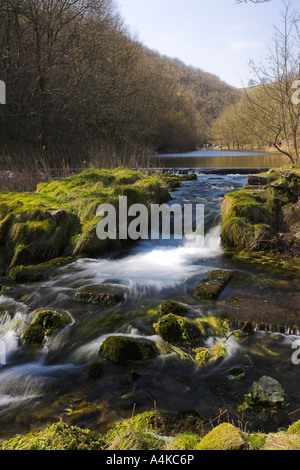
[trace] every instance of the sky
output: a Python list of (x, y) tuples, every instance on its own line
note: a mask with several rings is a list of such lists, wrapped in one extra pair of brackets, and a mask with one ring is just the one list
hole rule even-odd
[[(118, 9), (126, 25), (133, 36), (149, 48), (155, 50), (164, 55), (182, 60), (185, 64), (190, 65), (216, 75), (229, 84), (239, 88), (247, 86), (250, 79), (254, 78), (249, 67), (250, 59), (257, 63), (266, 58), (268, 54), (268, 43), (272, 42), (275, 25), (279, 26), (281, 22), (280, 13), (283, 9), (283, 0), (272, 0), (268, 3), (258, 4), (249, 3), (245, 4), (237, 4), (235, 0), (117, 0)], [(300, 0), (294, 0), (295, 8)]]

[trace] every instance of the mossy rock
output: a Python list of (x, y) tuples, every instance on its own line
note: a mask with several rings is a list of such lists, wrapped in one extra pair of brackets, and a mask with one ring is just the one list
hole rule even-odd
[(200, 330), (195, 323), (183, 317), (171, 313), (164, 316), (159, 319), (158, 323), (154, 324), (153, 326), (156, 332), (162, 339), (168, 343), (176, 345), (189, 345), (193, 344), (201, 339), (202, 335)]
[(246, 395), (246, 402), (248, 406), (256, 407), (260, 407), (279, 408), (285, 406), (284, 397), (285, 393), (282, 387), (277, 380), (267, 376), (262, 376), (258, 381), (253, 383), (250, 390), (249, 394)]
[(102, 450), (103, 446), (103, 440), (87, 429), (83, 429), (76, 426), (70, 426), (62, 421), (58, 423), (50, 425), (40, 432), (28, 434), (24, 436), (18, 436), (2, 443), (0, 447), (1, 450), (80, 450)]
[(79, 291), (73, 296), (73, 300), (84, 303), (91, 304), (98, 304), (112, 306), (117, 304), (121, 302), (124, 298), (123, 293), (107, 292), (93, 292)]
[(42, 310), (36, 313), (34, 320), (31, 323), (27, 328), (21, 337), (21, 341), (27, 344), (36, 345), (41, 345), (44, 341), (46, 336), (50, 335), (53, 331), (61, 327), (65, 326), (68, 320), (61, 314), (55, 311), (51, 310)]
[(65, 258), (56, 258), (40, 264), (33, 266), (17, 266), (11, 269), (10, 269), (8, 277), (18, 283), (25, 283), (38, 282), (45, 279), (50, 272), (55, 269), (75, 261), (75, 259), (71, 257), (67, 257)]
[(167, 315), (171, 313), (178, 316), (185, 316), (189, 313), (188, 308), (176, 302), (170, 300), (164, 302), (160, 305), (159, 312), (162, 316)]
[(227, 423), (223, 423), (215, 428), (201, 440), (199, 444), (195, 448), (195, 450), (222, 450), (226, 451), (237, 450), (245, 450), (249, 447), (241, 431), (231, 424)]
[(204, 300), (216, 300), (225, 288), (231, 279), (233, 274), (228, 271), (218, 270), (214, 270), (209, 274), (208, 278), (203, 280), (198, 284), (193, 292), (193, 297), (197, 299)]
[(158, 355), (158, 351), (154, 343), (145, 339), (139, 339), (127, 337), (117, 336), (110, 336), (104, 341), (99, 350), (99, 355), (104, 358), (119, 363), (123, 363), (141, 361), (148, 361), (154, 358)]
[(163, 177), (162, 180), (164, 184), (165, 184), (168, 189), (175, 189), (180, 188), (181, 184), (181, 179), (178, 177), (174, 177), (168, 176), (170, 177)]

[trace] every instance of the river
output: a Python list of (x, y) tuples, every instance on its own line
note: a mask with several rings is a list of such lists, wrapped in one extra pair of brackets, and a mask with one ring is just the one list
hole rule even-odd
[[(229, 297), (243, 295), (250, 298), (271, 299), (281, 305), (299, 310), (300, 302), (299, 279), (294, 273), (271, 272), (266, 268), (234, 262), (224, 255), (220, 240), (220, 209), (224, 194), (240, 189), (247, 181), (247, 174), (206, 174), (198, 170), (197, 180), (182, 183), (181, 189), (171, 192), (174, 204), (201, 203), (205, 205), (205, 246), (186, 240), (161, 241), (139, 241), (127, 249), (99, 259), (82, 259), (56, 270), (51, 279), (38, 283), (10, 286), (0, 298), (1, 319), (0, 338), (6, 345), (6, 364), (0, 367), (0, 437), (4, 438), (35, 429), (61, 417), (79, 425), (99, 431), (105, 430), (114, 420), (131, 416), (134, 406), (136, 412), (157, 408), (171, 412), (192, 410), (203, 418), (212, 418), (224, 407), (235, 410), (254, 380), (264, 375), (270, 375), (280, 381), (286, 392), (291, 411), (299, 408), (298, 387), (299, 366), (292, 364), (292, 342), (300, 338), (293, 334), (259, 331), (244, 337), (241, 343), (232, 336), (228, 341), (228, 355), (213, 368), (200, 370), (192, 363), (179, 360), (175, 354), (169, 354), (149, 363), (124, 366), (106, 363), (99, 379), (90, 379), (87, 372), (90, 362), (97, 358), (99, 348), (105, 338), (111, 334), (148, 338), (153, 341), (159, 341), (152, 327), (150, 311), (161, 301), (171, 299), (179, 301), (190, 308), (190, 318), (217, 314)], [(70, 323), (40, 350), (31, 352), (19, 345), (19, 338), (36, 311), (43, 307), (69, 313)], [(215, 303), (196, 301), (191, 297), (192, 290), (211, 270), (217, 268), (231, 269), (236, 275)], [(125, 294), (125, 300), (115, 307), (89, 306), (71, 300), (78, 288), (88, 287), (92, 289), (103, 288), (121, 291)], [(228, 370), (237, 366), (245, 369), (246, 375), (242, 380), (233, 383), (228, 380)], [(206, 341), (209, 346), (216, 338), (212, 337)]]

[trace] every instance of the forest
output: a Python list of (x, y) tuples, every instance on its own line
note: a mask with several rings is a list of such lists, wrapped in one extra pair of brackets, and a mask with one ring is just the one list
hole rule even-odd
[(126, 27), (113, 0), (2, 0), (0, 8), (0, 78), (6, 85), (7, 93), (6, 106), (0, 106), (0, 129), (2, 162), (5, 154), (21, 158), (41, 153), (45, 159), (63, 155), (73, 165), (77, 164), (76, 158), (86, 159), (96, 155), (129, 154), (143, 154), (157, 152), (177, 152), (197, 149), (209, 140), (211, 125), (225, 108), (234, 103), (239, 95), (239, 91), (223, 82), (218, 77), (186, 65), (178, 60), (162, 56), (157, 52), (148, 49), (132, 36)]

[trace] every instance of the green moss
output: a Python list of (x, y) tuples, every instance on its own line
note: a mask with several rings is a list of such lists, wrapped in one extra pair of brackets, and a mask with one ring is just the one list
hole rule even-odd
[(35, 266), (17, 266), (11, 269), (10, 270), (8, 276), (11, 279), (19, 283), (37, 282), (43, 279), (49, 273), (53, 270), (60, 267), (75, 261), (75, 258), (69, 257), (64, 258), (56, 258), (52, 260), (39, 264)]
[(252, 450), (261, 450), (265, 445), (267, 435), (262, 433), (250, 433), (246, 438), (247, 441), (249, 445)]
[(292, 424), (289, 428), (287, 432), (291, 434), (295, 434), (300, 433), (300, 420)]
[(164, 184), (165, 184), (168, 189), (176, 189), (180, 187), (181, 185), (181, 179), (177, 177), (163, 177), (162, 179)]
[(233, 217), (244, 218), (248, 219), (251, 223), (265, 223), (267, 218), (269, 222), (273, 219), (268, 212), (268, 211), (263, 208), (263, 201), (260, 194), (259, 196), (254, 192), (246, 190), (241, 190), (236, 192), (225, 195), (222, 207), (222, 214), (225, 219)]
[(42, 344), (44, 340), (45, 334), (44, 328), (40, 325), (36, 324), (38, 325), (29, 325), (28, 327), (23, 334), (21, 338), (25, 343), (33, 345), (38, 345)]
[(159, 310), (160, 312), (163, 316), (172, 313), (175, 315), (182, 316), (186, 316), (188, 313), (188, 308), (176, 302), (170, 300), (162, 303)]
[(155, 412), (147, 412), (142, 414), (139, 414), (130, 419), (116, 422), (111, 430), (106, 435), (104, 438), (106, 443), (106, 450), (162, 450), (165, 446), (165, 442), (157, 437), (156, 436), (156, 427), (155, 422), (160, 418)]
[(110, 336), (104, 341), (99, 350), (99, 354), (104, 358), (116, 362), (120, 363), (124, 363), (134, 361), (147, 361), (153, 359), (157, 354), (157, 350), (154, 343), (146, 340), (136, 339), (131, 338), (127, 337), (115, 336)]
[(70, 426), (62, 422), (51, 425), (37, 433), (31, 433), (24, 436), (18, 436), (1, 444), (1, 450), (102, 450), (103, 446), (103, 442), (89, 430), (80, 428), (75, 426)]
[(167, 445), (165, 449), (166, 450), (194, 450), (200, 440), (200, 436), (195, 434), (187, 433), (189, 434), (179, 434), (174, 437)]
[(157, 334), (165, 341), (171, 344), (180, 345), (185, 345), (193, 344), (201, 338), (201, 332), (196, 323), (174, 314), (170, 313), (171, 314), (166, 315), (159, 319), (158, 323), (154, 324), (153, 326)]
[(222, 226), (221, 239), (222, 243), (228, 248), (234, 248), (238, 250), (249, 249), (249, 243), (253, 240), (255, 233), (255, 229), (253, 225), (247, 222), (246, 218), (236, 217), (223, 217), (223, 222)]
[(227, 352), (226, 344), (223, 342), (216, 342), (214, 346), (210, 348), (201, 347), (194, 350), (195, 356), (195, 360), (197, 364), (203, 367), (209, 365), (214, 364), (217, 360), (226, 356)]
[(203, 335), (203, 336), (207, 336), (211, 334), (212, 331), (216, 337), (223, 337), (227, 335), (230, 331), (230, 329), (227, 320), (220, 318), (219, 318), (212, 316), (208, 316), (206, 317), (202, 317), (195, 320), (196, 323), (199, 327)]
[(201, 441), (195, 448), (195, 450), (242, 450), (246, 448), (247, 444), (241, 432), (237, 428), (232, 425), (228, 423), (223, 423), (217, 427), (212, 430), (209, 434), (204, 437)]
[(46, 336), (51, 334), (55, 330), (65, 325), (68, 319), (63, 318), (62, 314), (52, 310), (42, 310), (36, 313), (34, 320), (31, 323), (27, 328), (21, 337), (21, 341), (33, 345), (38, 345), (42, 344)]

